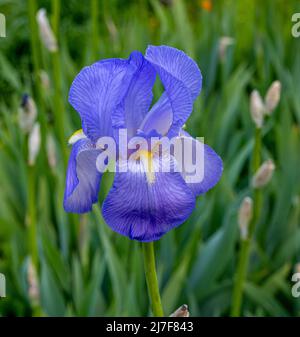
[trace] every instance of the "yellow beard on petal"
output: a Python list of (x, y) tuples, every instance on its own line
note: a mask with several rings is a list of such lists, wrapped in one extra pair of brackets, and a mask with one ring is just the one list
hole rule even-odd
[(146, 170), (146, 175), (147, 181), (149, 185), (153, 184), (155, 181), (155, 174), (153, 162), (153, 154), (150, 152), (145, 150), (142, 150), (138, 151), (138, 156)]
[(85, 134), (84, 134), (82, 129), (78, 129), (80, 130), (75, 131), (69, 139), (68, 142), (71, 146), (72, 145), (77, 142), (77, 141), (81, 139), (86, 138)]

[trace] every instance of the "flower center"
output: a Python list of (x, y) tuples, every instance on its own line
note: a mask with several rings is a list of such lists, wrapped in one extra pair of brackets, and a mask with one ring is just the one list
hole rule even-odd
[(155, 174), (153, 162), (153, 153), (146, 150), (139, 150), (137, 154), (138, 157), (136, 158), (140, 158), (140, 160), (145, 170), (147, 181), (149, 185), (153, 184), (155, 181)]

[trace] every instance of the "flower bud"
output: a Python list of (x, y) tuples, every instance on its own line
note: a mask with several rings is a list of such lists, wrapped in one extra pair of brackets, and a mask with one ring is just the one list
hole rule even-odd
[(36, 270), (31, 260), (31, 258), (29, 261), (27, 278), (28, 284), (28, 295), (32, 302), (36, 304), (39, 303), (40, 295), (39, 287)]
[(265, 104), (266, 108), (265, 113), (268, 115), (270, 115), (272, 111), (276, 108), (279, 102), (281, 93), (281, 82), (279, 81), (274, 81), (269, 88), (266, 94), (265, 99)]
[(47, 137), (46, 143), (47, 155), (49, 165), (51, 168), (55, 168), (57, 163), (57, 159), (56, 146), (54, 138), (52, 134), (48, 134)]
[(29, 156), (28, 163), (31, 167), (32, 166), (35, 164), (36, 158), (38, 154), (40, 149), (41, 139), (40, 130), (40, 126), (38, 122), (34, 124), (34, 125), (28, 139), (28, 146)]
[(176, 310), (176, 311), (172, 313), (169, 317), (189, 317), (189, 315), (188, 306), (185, 304), (183, 305)]
[(253, 90), (250, 97), (250, 111), (252, 119), (254, 122), (257, 128), (261, 128), (263, 124), (263, 123), (265, 108), (263, 101), (258, 91), (257, 90)]
[(47, 17), (46, 11), (43, 7), (42, 9), (38, 10), (36, 17), (39, 28), (40, 36), (41, 40), (46, 48), (47, 49), (51, 52), (56, 52), (58, 49), (57, 42), (53, 32), (51, 28)]
[(43, 70), (41, 70), (39, 74), (41, 83), (42, 86), (45, 91), (49, 90), (50, 86), (50, 81), (49, 76), (47, 72)]
[(272, 160), (267, 160), (262, 164), (255, 174), (252, 180), (252, 186), (255, 188), (260, 188), (264, 186), (271, 180), (273, 174), (274, 168), (275, 170), (275, 165)]
[(106, 21), (106, 25), (113, 42), (117, 41), (118, 37), (118, 30), (114, 22), (111, 18), (108, 18)]
[(242, 240), (247, 239), (248, 235), (248, 228), (253, 215), (253, 202), (251, 198), (246, 196), (243, 200), (238, 213), (238, 221), (240, 229), (241, 238), (244, 239)]
[(36, 105), (34, 101), (29, 95), (25, 94), (24, 94), (22, 98), (21, 106), (20, 106), (18, 114), (18, 119), (20, 128), (26, 133), (30, 132), (33, 126), (37, 116), (37, 110)]
[(299, 207), (300, 203), (300, 196), (298, 195), (294, 195), (292, 198), (292, 205), (295, 207)]
[(6, 297), (6, 279), (4, 275), (5, 274), (0, 273), (0, 299)]
[(220, 38), (219, 43), (219, 57), (221, 61), (223, 61), (225, 60), (227, 48), (231, 45), (234, 44), (235, 40), (231, 37), (227, 36), (224, 36)]

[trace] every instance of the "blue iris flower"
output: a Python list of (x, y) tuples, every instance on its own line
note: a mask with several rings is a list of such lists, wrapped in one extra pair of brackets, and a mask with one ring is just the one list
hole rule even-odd
[[(202, 75), (196, 63), (182, 51), (168, 46), (148, 46), (145, 56), (137, 51), (132, 52), (128, 59), (115, 58), (103, 60), (82, 69), (73, 81), (69, 95), (69, 102), (80, 115), (82, 123), (82, 133), (73, 144), (68, 166), (64, 199), (64, 207), (67, 212), (84, 213), (91, 210), (93, 204), (97, 202), (102, 174), (97, 170), (96, 160), (101, 151), (96, 145), (98, 138), (105, 136), (116, 137), (116, 131), (121, 128), (127, 128), (128, 138), (142, 132), (145, 136), (154, 133), (169, 137), (185, 135), (196, 145), (197, 140), (192, 138), (182, 128), (192, 111), (193, 103), (199, 94), (202, 86)], [(184, 173), (173, 170), (169, 172), (154, 172), (154, 179), (150, 181), (141, 163), (130, 164), (128, 172), (116, 172), (113, 184), (102, 206), (103, 217), (109, 226), (115, 231), (130, 238), (144, 242), (158, 240), (162, 235), (184, 222), (191, 214), (195, 206), (196, 197), (206, 192), (218, 182), (222, 174), (222, 159), (208, 146), (203, 144), (204, 154), (204, 176), (200, 183), (187, 183), (184, 178)], [(157, 74), (165, 89), (159, 100), (150, 108), (153, 96), (152, 90)], [(159, 158), (153, 165), (163, 166), (167, 164), (171, 166), (176, 165), (176, 158), (170, 155), (169, 159)]]

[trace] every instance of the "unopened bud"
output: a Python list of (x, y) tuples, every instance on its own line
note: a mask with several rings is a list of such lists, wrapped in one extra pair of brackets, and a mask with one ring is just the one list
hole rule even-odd
[(265, 107), (262, 99), (258, 91), (257, 90), (253, 90), (250, 97), (250, 110), (252, 119), (254, 122), (257, 128), (261, 128), (263, 124), (264, 115)]
[(189, 317), (189, 313), (188, 306), (185, 304), (183, 305), (176, 310), (176, 311), (172, 313), (169, 317)]
[(36, 158), (38, 154), (40, 149), (41, 139), (40, 130), (40, 126), (38, 122), (36, 123), (35, 123), (31, 132), (28, 139), (28, 146), (29, 156), (28, 163), (31, 167), (32, 166), (35, 164)]
[(48, 134), (47, 137), (46, 145), (48, 162), (50, 167), (53, 168), (55, 168), (57, 163), (57, 159), (56, 146), (54, 138), (52, 134)]
[(227, 36), (224, 36), (220, 38), (219, 43), (219, 56), (221, 61), (223, 61), (225, 60), (227, 48), (231, 45), (234, 44), (235, 40), (231, 37)]
[(252, 186), (255, 188), (260, 188), (266, 185), (271, 180), (273, 173), (273, 172), (275, 169), (275, 165), (273, 161), (272, 160), (268, 160), (263, 163), (255, 174), (252, 181)]
[(49, 90), (50, 86), (50, 81), (49, 76), (47, 72), (43, 70), (41, 70), (39, 74), (40, 76), (41, 84), (44, 90)]
[(36, 270), (31, 260), (32, 259), (30, 259), (28, 267), (27, 282), (28, 280), (28, 293), (29, 297), (34, 304), (35, 304), (39, 303), (40, 295), (39, 287)]
[(298, 195), (294, 195), (292, 198), (292, 204), (294, 207), (298, 207), (300, 204), (300, 196)]
[(110, 35), (113, 41), (116, 41), (118, 37), (118, 31), (116, 26), (114, 22), (111, 18), (108, 18), (106, 21), (106, 25)]
[(20, 128), (26, 133), (30, 132), (33, 126), (37, 116), (37, 110), (36, 105), (34, 101), (29, 95), (25, 94), (24, 96), (23, 94), (21, 105), (19, 109), (18, 117), (19, 123)]
[(37, 21), (39, 27), (40, 37), (45, 47), (51, 52), (56, 52), (58, 49), (57, 42), (53, 32), (51, 28), (47, 17), (46, 11), (43, 7), (42, 9), (38, 10), (36, 17)]
[(244, 241), (248, 236), (248, 228), (253, 215), (253, 202), (251, 198), (246, 196), (243, 200), (238, 213), (238, 219), (240, 230), (241, 237)]
[(281, 93), (281, 85), (280, 81), (274, 81), (269, 88), (266, 94), (265, 99), (265, 104), (266, 108), (265, 113), (268, 115), (270, 115), (272, 111), (276, 108), (279, 102)]

